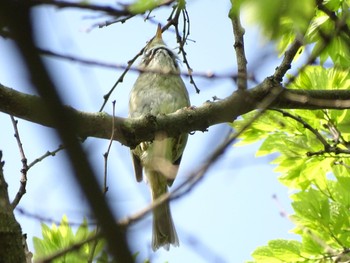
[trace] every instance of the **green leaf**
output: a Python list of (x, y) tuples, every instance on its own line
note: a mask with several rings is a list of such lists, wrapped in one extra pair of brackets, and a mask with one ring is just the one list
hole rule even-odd
[(265, 263), (282, 262), (304, 262), (305, 259), (301, 256), (300, 251), (301, 247), (301, 243), (297, 241), (285, 240), (279, 239), (270, 241), (269, 241), (267, 246), (260, 247), (255, 250), (252, 255), (256, 262), (262, 263), (267, 262)]
[(269, 39), (278, 39), (287, 34), (291, 34), (295, 35), (305, 32), (313, 15), (315, 5), (313, 1), (291, 1), (269, 0), (262, 0), (258, 1), (252, 0), (247, 0), (242, 4), (249, 21), (262, 27), (265, 37)]
[(140, 14), (145, 12), (149, 10), (153, 10), (156, 6), (157, 7), (160, 2), (159, 0), (138, 0), (131, 4), (128, 8), (130, 12), (136, 14)]
[(350, 84), (350, 74), (349, 70), (344, 70), (335, 68), (331, 68), (327, 69), (321, 66), (307, 66), (303, 71), (299, 73), (298, 77), (295, 80), (290, 86), (290, 88), (295, 89), (318, 89), (316, 90), (323, 89), (348, 89)]

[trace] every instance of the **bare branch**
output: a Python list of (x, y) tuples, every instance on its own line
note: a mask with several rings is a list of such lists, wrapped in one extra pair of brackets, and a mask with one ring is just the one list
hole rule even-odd
[(103, 12), (109, 15), (112, 15), (118, 17), (131, 15), (130, 11), (126, 9), (117, 9), (110, 6), (97, 5), (91, 4), (87, 4), (84, 2), (72, 2), (64, 1), (42, 0), (31, 0), (27, 3), (32, 6), (45, 5), (49, 5), (54, 6), (58, 8), (74, 8), (82, 10), (99, 11)]
[[(38, 48), (38, 50), (41, 54), (67, 60), (78, 63), (91, 66), (95, 66), (110, 69), (114, 69), (112, 70), (118, 69), (140, 73), (146, 72), (162, 74), (167, 75), (176, 74), (157, 70), (143, 69), (138, 68), (140, 67), (132, 67), (132, 65), (140, 55), (142, 55), (144, 47), (130, 60), (129, 60), (127, 64), (118, 64), (105, 62), (83, 58), (81, 58), (71, 55), (63, 54), (45, 49)], [(181, 72), (180, 75), (184, 77), (197, 77), (211, 79), (237, 79), (238, 75), (228, 74), (223, 74), (212, 72)], [(122, 82), (126, 73), (124, 71), (116, 83)], [(110, 90), (108, 94), (111, 92)]]
[(34, 166), (36, 164), (42, 161), (46, 158), (50, 156), (54, 156), (60, 151), (64, 149), (64, 146), (63, 145), (59, 145), (56, 149), (52, 151), (48, 151), (44, 154), (41, 156), (37, 158), (32, 162), (28, 165), (28, 170)]
[(114, 90), (120, 82), (121, 83), (122, 83), (124, 78), (127, 73), (131, 68), (131, 67), (135, 61), (136, 61), (139, 56), (141, 56), (145, 48), (144, 46), (132, 59), (128, 61), (128, 65), (127, 66), (123, 72), (115, 83), (109, 91), (108, 93), (103, 96), (104, 100), (104, 101), (99, 111), (100, 112), (102, 112), (103, 109)]
[(108, 190), (107, 182), (108, 162), (108, 158), (109, 154), (113, 141), (115, 129), (115, 107), (116, 101), (113, 101), (113, 107), (112, 124), (111, 135), (110, 140), (108, 145), (107, 150), (104, 154), (104, 176), (103, 189), (103, 193), (106, 194)]
[[(135, 15), (129, 10), (128, 5), (123, 5), (124, 8), (120, 9), (115, 8), (110, 6), (96, 5), (91, 3), (87, 4), (84, 2), (70, 2), (66, 1), (46, 0), (31, 0), (26, 3), (31, 6), (46, 5), (50, 5), (54, 6), (58, 8), (74, 8), (83, 10), (98, 11), (103, 12), (109, 15), (117, 17)], [(155, 8), (158, 8), (163, 6), (167, 6), (172, 4), (176, 0), (164, 0)]]
[(11, 120), (14, 128), (16, 141), (17, 141), (18, 146), (21, 157), (22, 166), (21, 173), (20, 186), (18, 191), (14, 199), (11, 204), (12, 208), (14, 209), (19, 203), (21, 199), (26, 192), (27, 176), (27, 172), (29, 169), (26, 156), (24, 152), (23, 145), (20, 138), (18, 127), (18, 122), (11, 114)]
[[(27, 218), (36, 220), (37, 221), (44, 222), (50, 224), (60, 225), (62, 221), (41, 215), (45, 213), (40, 213), (34, 214), (36, 213), (31, 212), (20, 206), (17, 206), (16, 208), (16, 212), (17, 212), (23, 216), (27, 217)], [(94, 220), (91, 220), (91, 219), (86, 223), (90, 226), (96, 226), (97, 224), (98, 223)], [(83, 223), (81, 222), (74, 222), (70, 221), (69, 224), (71, 226), (79, 226)], [(87, 217), (86, 214), (85, 217)]]
[[(187, 54), (184, 48), (184, 46), (190, 33), (190, 27), (189, 16), (186, 10), (183, 10), (178, 7), (173, 18), (171, 17), (167, 20), (169, 20), (168, 24), (173, 25), (175, 29), (176, 36), (177, 42), (179, 45), (179, 52), (181, 53), (183, 61), (185, 64), (187, 68), (187, 75), (190, 79), (190, 83), (195, 87), (196, 93), (200, 93), (200, 89), (197, 86), (193, 78), (193, 70), (191, 67), (187, 58)], [(182, 12), (184, 19), (183, 31), (182, 38), (179, 30), (178, 26), (179, 24), (179, 17)], [(187, 22), (187, 26), (186, 28), (186, 24)]]

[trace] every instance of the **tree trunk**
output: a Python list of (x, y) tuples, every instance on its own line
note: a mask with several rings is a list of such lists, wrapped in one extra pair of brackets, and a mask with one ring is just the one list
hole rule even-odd
[(7, 184), (5, 181), (3, 171), (4, 162), (1, 161), (2, 157), (2, 153), (0, 150), (0, 263), (13, 262), (26, 262), (24, 250), (22, 242), (22, 234), (20, 226), (16, 220), (14, 216), (12, 207), (9, 200), (7, 189)]

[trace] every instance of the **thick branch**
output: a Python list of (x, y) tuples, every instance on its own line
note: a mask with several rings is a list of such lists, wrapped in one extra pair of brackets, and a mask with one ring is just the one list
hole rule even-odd
[[(182, 132), (200, 131), (204, 131), (210, 126), (221, 123), (231, 122), (240, 115), (251, 111), (257, 108), (258, 103), (262, 101), (273, 87), (281, 90), (282, 86), (267, 79), (265, 81), (254, 88), (246, 91), (236, 91), (230, 96), (222, 100), (214, 102), (206, 102), (202, 106), (195, 108), (185, 108), (171, 114), (165, 115), (153, 116), (149, 115), (144, 118), (131, 119), (115, 117), (115, 132), (114, 139), (127, 146), (133, 147), (142, 141), (149, 140), (153, 140), (155, 132), (160, 130), (165, 131), (171, 136), (176, 135)], [(285, 89), (277, 99), (272, 103), (271, 108), (290, 109), (341, 109), (350, 108), (350, 90), (295, 90)], [(54, 122), (47, 113), (44, 100), (37, 96), (25, 94), (6, 87), (0, 84), (0, 111), (39, 124), (50, 127), (55, 127)], [(79, 111), (66, 105), (65, 110), (78, 124), (78, 135), (82, 137), (94, 137), (110, 139), (112, 127), (112, 117), (105, 113), (91, 113)]]

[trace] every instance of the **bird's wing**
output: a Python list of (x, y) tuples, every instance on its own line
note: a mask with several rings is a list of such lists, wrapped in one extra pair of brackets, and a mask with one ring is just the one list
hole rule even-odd
[(143, 174), (142, 170), (143, 168), (140, 160), (138, 156), (131, 152), (135, 175), (137, 182), (141, 182), (143, 178)]

